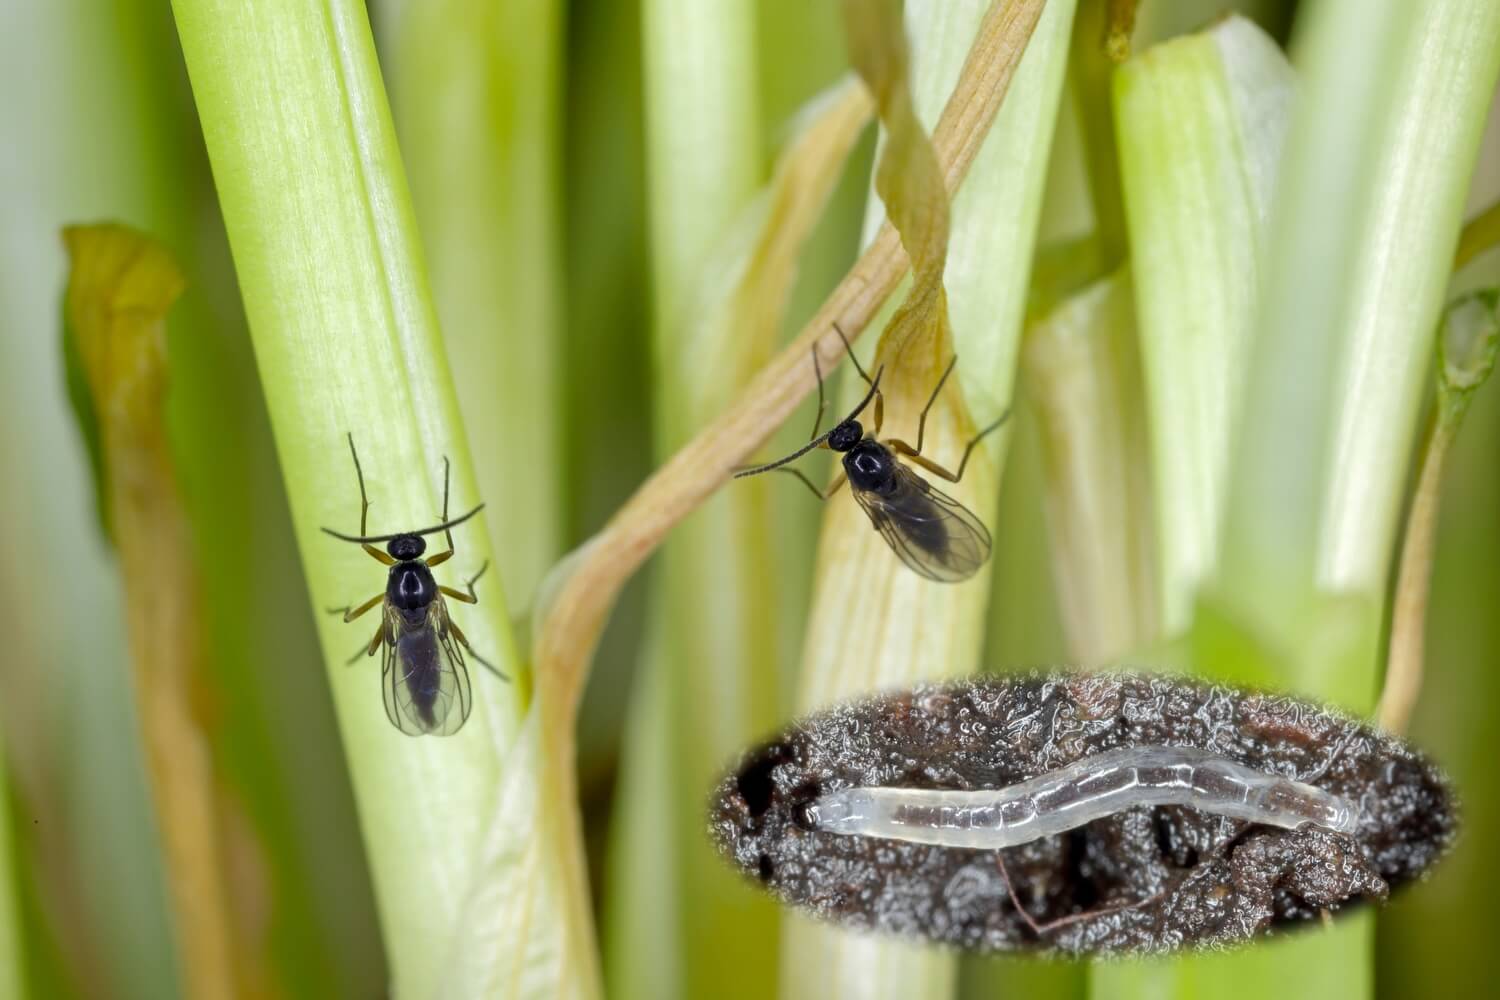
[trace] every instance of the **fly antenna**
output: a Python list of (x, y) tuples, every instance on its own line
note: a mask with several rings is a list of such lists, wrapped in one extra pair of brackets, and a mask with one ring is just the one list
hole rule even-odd
[(343, 534), (326, 527), (320, 530), (338, 539), (355, 543), (381, 543), (405, 536), (423, 536), (451, 529), (465, 522), (477, 514), (484, 508), (485, 504), (481, 502), (478, 506), (458, 517), (428, 528), (412, 531), (399, 532), (380, 536), (352, 536)]
[(849, 339), (836, 321), (831, 325), (844, 344), (848, 356), (863, 380), (870, 384), (872, 380), (868, 374), (863, 368), (853, 351)]
[(850, 414), (828, 431), (822, 434), (795, 451), (773, 462), (733, 472), (733, 478), (741, 478), (773, 470), (794, 461), (824, 443), (837, 427), (854, 419), (866, 408), (877, 392), (880, 378), (883, 371), (883, 367), (877, 371), (874, 379), (870, 381), (870, 388), (866, 395)]

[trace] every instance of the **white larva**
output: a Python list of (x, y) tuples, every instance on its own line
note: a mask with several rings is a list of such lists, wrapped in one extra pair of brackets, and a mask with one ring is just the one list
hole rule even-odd
[(1354, 834), (1359, 822), (1358, 808), (1344, 798), (1302, 782), (1249, 768), (1206, 750), (1192, 747), (1136, 746), (1103, 751), (1038, 777), (999, 789), (961, 791), (882, 787), (851, 787), (821, 796), (809, 809), (809, 818), (818, 830), (840, 834), (876, 837), (955, 848), (995, 849), (1015, 846), (1067, 831), (1136, 805), (1179, 805), (1214, 814), (1289, 829), (1312, 824), (1345, 834)]

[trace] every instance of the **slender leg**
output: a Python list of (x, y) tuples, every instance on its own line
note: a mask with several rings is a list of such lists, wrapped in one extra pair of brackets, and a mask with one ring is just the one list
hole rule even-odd
[(382, 591), (371, 598), (358, 607), (353, 609), (349, 606), (339, 608), (327, 609), (328, 614), (341, 614), (345, 623), (353, 621), (366, 613), (383, 600), (385, 595)]
[(469, 654), (478, 662), (502, 681), (509, 681), (508, 677), (475, 651), (458, 625), (449, 618), (447, 623), (449, 629), (453, 635)]
[(893, 450), (932, 473), (951, 482), (960, 482), (968, 461), (976, 445), (986, 436), (995, 430), (1007, 420), (1010, 414), (1008, 409), (1001, 417), (978, 433), (968, 442), (956, 473), (921, 455), (920, 448), (914, 448), (902, 440), (894, 438), (887, 439), (883, 442)]
[[(444, 455), (444, 479), (443, 508), (440, 518), (440, 523), (448, 521), (450, 470), (450, 463), (448, 457)], [(426, 560), (429, 567), (442, 563), (454, 554), (454, 544), (450, 528), (445, 531), (445, 538), (448, 549), (444, 552), (436, 554)]]
[[(836, 322), (832, 327), (843, 342), (848, 356), (863, 380), (869, 385), (873, 386), (874, 384), (870, 377), (860, 364), (847, 337)], [(877, 436), (883, 422), (883, 394), (877, 389), (875, 393), (874, 412), (874, 431)]]
[(373, 655), (378, 650), (384, 639), (385, 622), (383, 621), (378, 624), (373, 638), (366, 644), (362, 644), (351, 658), (347, 661), (345, 665), (353, 665), (361, 659)]
[(361, 519), (359, 535), (363, 536), (367, 535), (367, 512), (371, 502), (368, 501), (361, 467), (352, 437), (352, 432), (348, 432), (347, 437), (357, 476), (361, 497)]
[(916, 449), (917, 454), (922, 451), (925, 432), (925, 422), (931, 408), (953, 370), (956, 363), (956, 353), (951, 359), (937, 383), (929, 399), (920, 413), (919, 420), (918, 439)]
[[(356, 473), (361, 497), (361, 517), (359, 534), (364, 537), (367, 533), (367, 514), (370, 503), (367, 496), (362, 469), (352, 437), (352, 431), (347, 436)], [(386, 553), (367, 543), (362, 543), (363, 549), (376, 560), (387, 566), (394, 564), (395, 560)]]
[(844, 345), (848, 356), (859, 374), (868, 385), (873, 384), (869, 375), (863, 368), (852, 350), (850, 342), (838, 324), (834, 323), (833, 328), (840, 338)]
[(394, 565), (395, 559), (369, 543), (362, 543), (362, 548), (370, 555), (378, 561), (387, 566)]
[(447, 596), (464, 603), (477, 604), (478, 599), (474, 589), (474, 583), (487, 571), (488, 562), (486, 561), (478, 572), (466, 582), (467, 594), (450, 587), (440, 585), (439, 590)]
[(816, 344), (811, 347), (812, 359), (817, 379), (818, 391), (818, 407), (814, 427), (809, 440), (816, 439), (818, 435), (826, 408), (826, 402), (823, 379), (819, 362)]
[(826, 490), (821, 490), (812, 483), (800, 470), (790, 467), (781, 467), (772, 471), (783, 472), (794, 476), (799, 480), (821, 501), (825, 501), (839, 491), (847, 481), (846, 475), (842, 471)]

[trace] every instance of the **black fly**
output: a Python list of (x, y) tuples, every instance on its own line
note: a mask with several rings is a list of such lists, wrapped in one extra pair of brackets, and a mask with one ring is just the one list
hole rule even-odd
[[(361, 493), (361, 523), (359, 536), (345, 535), (326, 527), (321, 530), (336, 538), (360, 544), (369, 555), (390, 568), (386, 588), (357, 607), (329, 609), (349, 623), (380, 604), (383, 617), (373, 637), (348, 662), (382, 651), (382, 685), (386, 712), (393, 725), (406, 735), (449, 735), (461, 728), (470, 713), (473, 697), (464, 652), (502, 679), (508, 679), (473, 650), (458, 624), (451, 619), (444, 596), (470, 605), (478, 602), (473, 586), (487, 567), (487, 561), (466, 584), (467, 593), (437, 584), (430, 570), (455, 555), (451, 530), (479, 513), (484, 504), (448, 521), (448, 460), (444, 459), (444, 497), (441, 523), (428, 528), (379, 536), (366, 535), (368, 502), (362, 472), (351, 434), (348, 438)], [(448, 549), (424, 559), (425, 535), (444, 532)], [(384, 553), (374, 543), (388, 543)]]
[[(850, 414), (824, 435), (817, 434), (825, 407), (822, 375), (815, 346), (812, 359), (818, 376), (819, 408), (811, 441), (797, 451), (774, 462), (737, 471), (736, 478), (778, 469), (796, 476), (824, 501), (848, 482), (851, 493), (896, 555), (914, 572), (936, 582), (959, 582), (972, 576), (988, 559), (992, 545), (988, 530), (974, 514), (956, 500), (933, 487), (904, 464), (902, 458), (950, 482), (959, 483), (975, 445), (1007, 419), (1008, 411), (968, 442), (956, 473), (921, 455), (927, 414), (956, 364), (956, 356), (949, 363), (920, 414), (916, 447), (896, 438), (879, 439), (884, 405), (879, 388), (881, 369), (872, 380), (855, 357), (842, 330), (834, 326), (856, 368), (870, 387), (866, 396)], [(842, 454), (843, 471), (826, 491), (818, 489), (803, 473), (787, 464), (820, 446)], [(867, 434), (857, 418), (874, 399), (873, 430)]]

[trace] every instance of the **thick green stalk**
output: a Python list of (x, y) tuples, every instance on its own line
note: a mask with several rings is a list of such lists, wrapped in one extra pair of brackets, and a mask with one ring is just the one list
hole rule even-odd
[[(613, 850), (608, 962), (610, 992), (623, 996), (756, 995), (755, 977), (724, 977), (723, 967), (749, 968), (775, 950), (775, 910), (724, 867), (702, 836), (702, 795), (722, 761), (770, 725), (776, 705), (776, 686), (765, 682), (765, 664), (776, 661), (776, 571), (767, 554), (773, 531), (763, 483), (715, 498), (683, 526), (666, 549), (649, 622), (640, 686), (629, 723), (620, 833)], [(729, 402), (774, 343), (775, 329), (754, 329), (723, 313), (758, 225), (735, 227), (758, 191), (762, 163), (757, 90), (754, 4), (743, 1), (705, 5), (688, 0), (647, 0), (642, 8), (652, 275), (656, 299), (653, 327), (657, 452), (663, 459)]]
[[(1045, 166), (1060, 93), (1073, 5), (1065, 0), (1045, 7), (994, 125), (954, 203), (945, 274), (959, 383), (975, 422), (986, 423), (1009, 406)], [(798, 707), (804, 711), (871, 690), (977, 670), (987, 605), (988, 575), (956, 587), (929, 584), (899, 565), (848, 497), (834, 497), (825, 514)], [(782, 996), (939, 997), (953, 993), (958, 966), (953, 955), (883, 938), (850, 934), (794, 916), (783, 922)], [(912, 47), (911, 87), (918, 117), (928, 129), (937, 119), (989, 4), (973, 0), (963, 3), (909, 2), (905, 20)], [(975, 458), (955, 494), (990, 522), (996, 509), (1007, 431), (1002, 431)], [(956, 453), (972, 427), (940, 407), (927, 427), (931, 453), (946, 458)], [(914, 431), (917, 408), (901, 404), (912, 392), (891, 392), (887, 435)], [(930, 393), (931, 380), (916, 395)]]
[(649, 199), (658, 358), (676, 356), (686, 331), (680, 321), (696, 285), (705, 258), (717, 245), (757, 187), (762, 176), (755, 66), (754, 5), (747, 0), (704, 4), (691, 0), (642, 0)]
[(1272, 231), (1269, 278), (1246, 388), (1246, 405), (1229, 502), (1217, 591), (1221, 604), (1281, 666), (1269, 668), (1286, 684), (1363, 709), (1374, 695), (1374, 664), (1395, 522), (1407, 472), (1404, 460), (1416, 429), (1421, 387), (1484, 115), (1500, 64), (1500, 6), (1478, 0), (1381, 6), (1339, 0), (1311, 8), (1299, 56), (1303, 92), (1293, 122)]
[(1074, 295), (1028, 331), (1023, 353), (1026, 390), (1039, 425), (1047, 519), (1057, 590), (1070, 660), (1084, 667), (1107, 665), (1153, 641), (1158, 627), (1153, 550), (1152, 484), (1130, 272), (1122, 270)]
[[(420, 255), (414, 222), (363, 4), (341, 0), (309, 5), (287, 0), (177, 0), (174, 10), (226, 222), (311, 593), (367, 845), (396, 996), (427, 996), (444, 989), (464, 994), (589, 995), (594, 991), (586, 918), (559, 885), (579, 882), (580, 858), (557, 856), (555, 830), (572, 806), (538, 801), (540, 719), (528, 709), (529, 679), (512, 646), (499, 583), (481, 581), (479, 606), (454, 612), (474, 645), (512, 679), (508, 685), (475, 667), (473, 718), (454, 738), (410, 740), (396, 732), (382, 713), (372, 659), (347, 670), (342, 664), (370, 633), (321, 612), (363, 598), (383, 585), (383, 571), (356, 548), (321, 534), (320, 525), (357, 529), (358, 489), (346, 457), (346, 432), (359, 444), (377, 532), (430, 523), (441, 508), (443, 455), (452, 457), (454, 510), (476, 502), (475, 480)], [(458, 532), (459, 556), (438, 575), (451, 584), (475, 572), (491, 555), (482, 517)]]
[(558, 372), (563, 327), (559, 294), (559, 55), (562, 14), (558, 0), (495, 3), (491, 0), (402, 0), (388, 14), (393, 105), (462, 412), (477, 465), (478, 484), (496, 522), (516, 525), (498, 559), (506, 591), (517, 605), (525, 605), (561, 544)]
[(1266, 253), (1266, 225), (1293, 94), (1292, 70), (1275, 44), (1249, 20), (1233, 17), (1200, 34), (1181, 37), (1142, 52), (1119, 69), (1113, 83), (1121, 174), (1133, 261), (1141, 356), (1148, 408), (1154, 485), (1159, 593), (1163, 630), (1170, 635), (1187, 628), (1197, 587), (1214, 566), (1228, 471), (1232, 418), (1237, 409)]
[[(1299, 53), (1300, 91), (1281, 169), (1265, 256), (1265, 297), (1259, 303), (1222, 529), (1220, 556), (1192, 626), (1192, 649), (1200, 670), (1304, 692), (1363, 712), (1370, 707), (1396, 506), (1407, 476), (1404, 457), (1416, 424), (1420, 388), (1483, 114), (1500, 62), (1500, 8), (1469, 2), (1378, 6), (1336, 0), (1309, 8)], [(1372, 922), (1367, 914), (1348, 918), (1330, 932), (1304, 935), (1230, 955), (1100, 967), (1092, 984), (1097, 995), (1262, 995), (1295, 981), (1297, 995), (1365, 995), (1372, 989)], [(1179, 270), (1176, 280), (1189, 287), (1198, 279)]]

